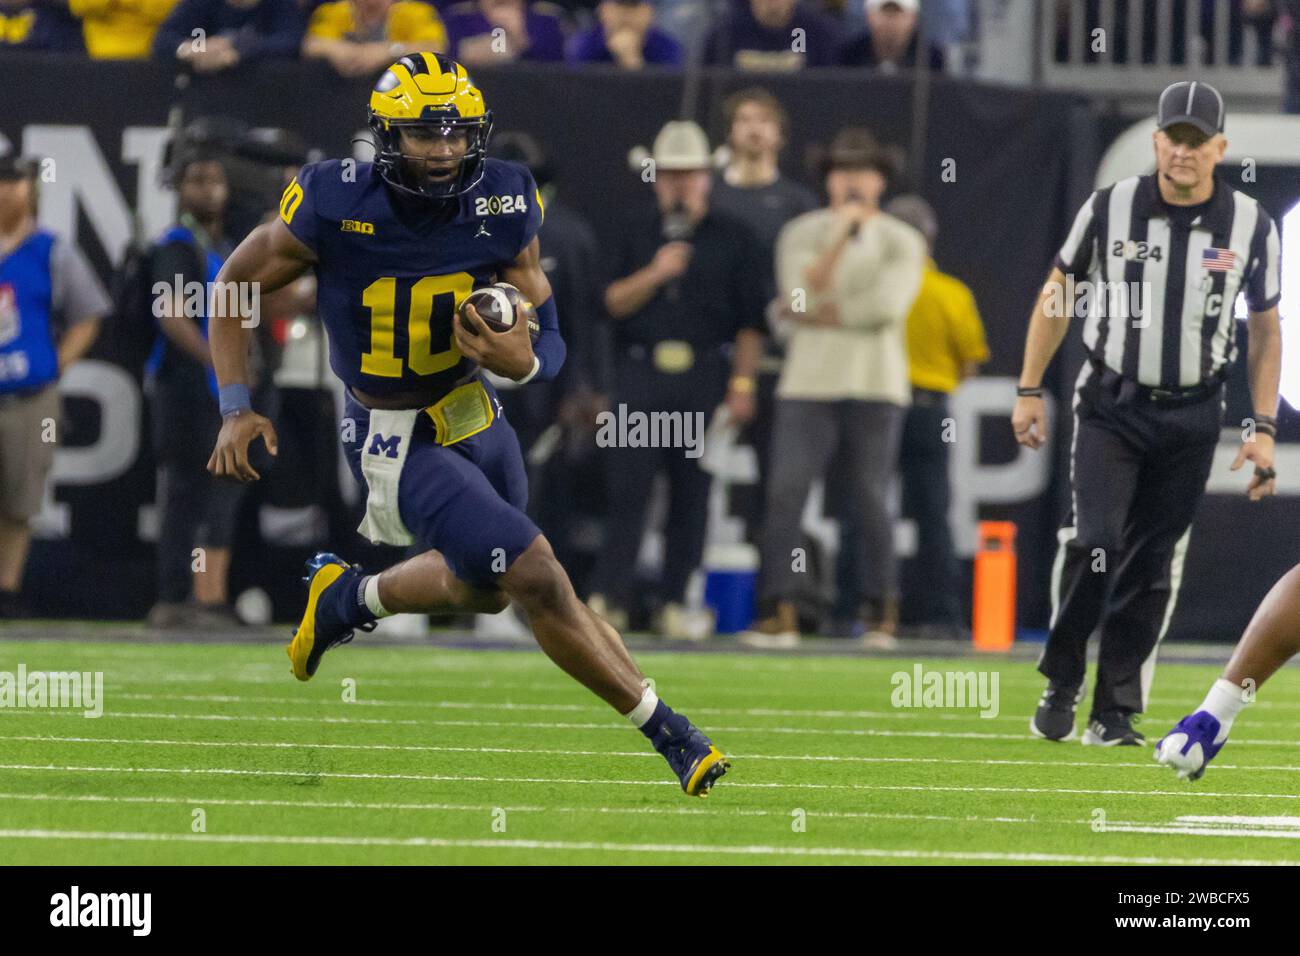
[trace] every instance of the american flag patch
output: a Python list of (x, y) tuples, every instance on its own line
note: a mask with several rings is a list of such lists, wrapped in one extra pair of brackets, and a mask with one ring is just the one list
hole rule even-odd
[(1210, 247), (1204, 250), (1202, 254), (1202, 267), (1208, 271), (1229, 271), (1235, 266), (1235, 253), (1230, 250)]

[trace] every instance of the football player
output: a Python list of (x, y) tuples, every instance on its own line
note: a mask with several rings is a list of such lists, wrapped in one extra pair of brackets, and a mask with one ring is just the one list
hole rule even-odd
[[(318, 278), (318, 311), (329, 336), (331, 368), (348, 388), (340, 435), (353, 473), (368, 490), (362, 532), (373, 541), (402, 545), (417, 541), (426, 551), (373, 576), (327, 552), (308, 562), (306, 608), (288, 650), (294, 675), (305, 682), (315, 674), (323, 653), (393, 613), (500, 612), (512, 599), (524, 609), (538, 644), (556, 664), (632, 721), (668, 761), (686, 794), (703, 796), (730, 765), (706, 736), (655, 696), (616, 632), (580, 602), (548, 542), (525, 513), (526, 476), (518, 442), (480, 368), (520, 382), (553, 379), (566, 357), (549, 283), (539, 264), (540, 198), (530, 173), (521, 166), (486, 157), (493, 116), (463, 66), (436, 53), (404, 55), (381, 76), (369, 98), (369, 124), (377, 147), (373, 162), (327, 161), (306, 166), (284, 192), (278, 218), (258, 228), (232, 253), (217, 278), (218, 291), (233, 283), (259, 283), (261, 293), (276, 290), (311, 268)], [(214, 473), (246, 481), (259, 478), (247, 459), (249, 443), (259, 436), (276, 452), (275, 428), (249, 406), (245, 323), (230, 318), (214, 320), (210, 337), (224, 421), (208, 466)], [(460, 307), (471, 291), (502, 279), (536, 305), (541, 331), (535, 343), (522, 320), (503, 333), (491, 330), (472, 306)]]
[(1197, 780), (1225, 743), (1234, 720), (1246, 704), (1252, 701), (1259, 687), (1291, 658), (1300, 652), (1300, 566), (1295, 566), (1274, 585), (1258, 607), (1220, 678), (1212, 686), (1200, 707), (1182, 720), (1160, 741), (1155, 750), (1155, 760), (1177, 771), (1179, 777)]

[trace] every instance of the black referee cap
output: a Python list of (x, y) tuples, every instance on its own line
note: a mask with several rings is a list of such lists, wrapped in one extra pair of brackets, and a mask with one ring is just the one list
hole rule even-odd
[(1197, 81), (1183, 81), (1168, 86), (1160, 96), (1157, 117), (1158, 129), (1164, 130), (1174, 125), (1186, 123), (1194, 126), (1208, 137), (1223, 132), (1225, 111), (1223, 97), (1213, 86)]

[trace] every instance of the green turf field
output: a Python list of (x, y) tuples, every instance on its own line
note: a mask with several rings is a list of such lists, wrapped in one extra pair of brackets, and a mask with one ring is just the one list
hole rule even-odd
[[(695, 720), (733, 760), (733, 769), (706, 800), (686, 798), (644, 738), (535, 652), (366, 647), (363, 640), (328, 655), (315, 681), (297, 684), (279, 646), (0, 642), (0, 669), (103, 671), (106, 714), (95, 720), (68, 711), (0, 709), (0, 859), (15, 863), (366, 863), (1180, 863), (1300, 861), (1300, 671), (1282, 672), (1238, 721), (1232, 742), (1200, 782), (1188, 785), (1151, 761), (1151, 749), (1101, 749), (1029, 739), (1025, 728), (1042, 683), (1030, 664), (993, 658), (918, 661), (925, 670), (983, 670), (999, 674), (999, 715), (985, 720), (975, 710), (894, 708), (892, 674), (912, 671), (918, 659), (644, 653), (641, 663), (666, 701)], [(1217, 667), (1164, 664), (1143, 730), (1156, 737), (1200, 700)], [(355, 702), (344, 702), (344, 679), (355, 681)]]

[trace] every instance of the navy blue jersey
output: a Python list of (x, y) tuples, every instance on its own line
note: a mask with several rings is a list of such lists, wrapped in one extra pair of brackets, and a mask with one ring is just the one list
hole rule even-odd
[(497, 281), (499, 268), (515, 259), (537, 235), (544, 213), (534, 180), (525, 167), (488, 158), (481, 183), (440, 215), (432, 204), (395, 196), (370, 164), (331, 160), (305, 166), (283, 194), (279, 215), (293, 234), (316, 254), (317, 310), (329, 336), (331, 368), (344, 383), (376, 396), (422, 388), (442, 393), (478, 367), (461, 356), (453, 336), (453, 315), (469, 292)]

